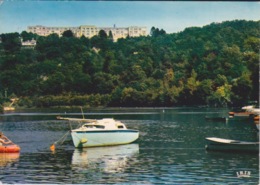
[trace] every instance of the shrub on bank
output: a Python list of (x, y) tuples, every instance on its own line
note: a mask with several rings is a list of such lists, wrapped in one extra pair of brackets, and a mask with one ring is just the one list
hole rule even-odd
[(45, 107), (64, 106), (83, 106), (92, 107), (105, 106), (109, 103), (110, 99), (110, 95), (104, 95), (97, 94), (93, 95), (64, 95), (56, 96), (52, 95), (36, 97), (28, 98), (30, 97), (23, 97), (19, 102), (19, 106), (30, 107), (34, 106), (35, 107)]

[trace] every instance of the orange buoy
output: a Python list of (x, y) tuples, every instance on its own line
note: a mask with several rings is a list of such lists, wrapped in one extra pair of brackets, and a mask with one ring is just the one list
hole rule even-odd
[(54, 144), (50, 146), (50, 149), (52, 152), (55, 151), (55, 145)]
[(15, 153), (20, 152), (20, 147), (17, 145), (7, 145), (5, 146), (0, 146), (0, 153)]

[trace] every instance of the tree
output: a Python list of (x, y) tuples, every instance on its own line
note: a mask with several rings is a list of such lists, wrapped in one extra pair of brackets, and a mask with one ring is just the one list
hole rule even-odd
[(250, 78), (251, 75), (250, 72), (244, 72), (240, 78), (233, 80), (232, 91), (234, 95), (233, 102), (238, 105), (242, 105), (249, 101), (250, 94), (252, 91), (252, 82)]
[(209, 100), (208, 97), (212, 95), (214, 91), (213, 90), (213, 81), (209, 79), (205, 79), (201, 81), (198, 87), (198, 90), (195, 92), (194, 96), (197, 97), (197, 101), (199, 101), (196, 103), (203, 104), (207, 104), (207, 105), (209, 104)]
[(60, 71), (57, 72), (49, 76), (45, 82), (44, 80), (43, 87), (43, 91), (45, 95), (58, 95), (64, 93), (64, 87), (66, 83), (65, 78), (66, 80), (66, 78), (62, 72)]
[(67, 30), (63, 32), (62, 35), (64, 37), (69, 37), (67, 38), (74, 37), (74, 35), (72, 31), (71, 30)]
[(199, 81), (196, 80), (197, 76), (197, 72), (196, 74), (195, 70), (192, 69), (191, 76), (192, 77), (188, 78), (187, 82), (186, 87), (188, 90), (191, 96), (193, 94), (194, 92), (195, 91), (196, 91), (199, 85)]
[(220, 54), (220, 60), (222, 64), (222, 69), (225, 69), (224, 74), (226, 76), (231, 76), (232, 78), (236, 78), (240, 76), (244, 70), (244, 65), (242, 65), (242, 54), (239, 47), (237, 45), (233, 45), (230, 47), (223, 47), (223, 48)]
[(108, 37), (106, 32), (104, 30), (100, 30), (98, 34), (98, 36), (102, 39), (107, 39), (107, 37)]
[(30, 32), (29, 33), (25, 31), (24, 31), (20, 34), (23, 40), (24, 41), (28, 41), (29, 39), (29, 41), (33, 39), (37, 39), (38, 37), (39, 36)]
[[(222, 105), (243, 103), (247, 100), (259, 100), (259, 37), (260, 33), (259, 26), (260, 21), (228, 21), (221, 23), (213, 24), (201, 27), (192, 27), (178, 33), (166, 34), (163, 29), (152, 27), (150, 36), (120, 38), (116, 42), (112, 41), (112, 31), (107, 34), (104, 30), (100, 30), (99, 34), (91, 38), (81, 37), (82, 38), (72, 37), (71, 31), (65, 32), (61, 38), (56, 33), (45, 37), (41, 36), (35, 37), (29, 33), (23, 31), (20, 35), (16, 33), (1, 34), (0, 51), (0, 92), (7, 88), (10, 94), (14, 93), (18, 96), (28, 96), (36, 96), (32, 102), (37, 101), (36, 105), (74, 105), (80, 105), (84, 104), (93, 105), (105, 105), (109, 104), (115, 106), (164, 106), (210, 104)], [(33, 49), (26, 49), (21, 46), (21, 38), (25, 39), (37, 38), (37, 46)], [(80, 96), (74, 99), (71, 94)], [(45, 96), (42, 102), (40, 96)]]
[(105, 94), (109, 94), (115, 89), (119, 82), (117, 81), (119, 80), (117, 75), (112, 75), (107, 73), (99, 72), (93, 76), (93, 83), (92, 88), (93, 88), (95, 93)]
[(5, 50), (5, 51), (12, 52), (16, 52), (20, 50), (21, 46), (21, 42), (19, 33), (10, 33), (6, 34), (1, 34), (1, 38), (3, 47)]
[(216, 89), (216, 90), (209, 99), (210, 103), (218, 106), (227, 106), (227, 104), (231, 102), (231, 87), (233, 86), (226, 84), (225, 84), (221, 86)]
[(132, 81), (140, 81), (146, 78), (146, 75), (144, 71), (141, 66), (136, 64), (137, 65), (133, 65), (130, 70), (131, 70), (129, 75), (132, 75), (130, 76)]
[(113, 35), (111, 30), (110, 29), (108, 38), (113, 41)]
[(129, 107), (136, 106), (143, 106), (144, 100), (144, 96), (143, 92), (138, 91), (130, 87), (128, 88), (124, 88), (122, 92), (121, 103), (125, 106), (131, 106)]
[(183, 89), (180, 93), (180, 101), (184, 104), (190, 104), (190, 105), (194, 104), (198, 102), (198, 97), (196, 95), (196, 91), (197, 91), (200, 84), (200, 83), (197, 79), (197, 73), (192, 68), (191, 74), (192, 75), (188, 78), (186, 83), (185, 84)]
[(173, 69), (167, 69), (165, 75), (164, 76), (163, 83), (164, 81), (164, 86), (166, 89), (170, 87), (171, 87), (172, 83), (173, 85), (174, 79), (174, 74)]
[(160, 31), (159, 28), (152, 27), (150, 31), (150, 35), (153, 37), (157, 37), (163, 35), (167, 34), (166, 33), (166, 31), (162, 29)]

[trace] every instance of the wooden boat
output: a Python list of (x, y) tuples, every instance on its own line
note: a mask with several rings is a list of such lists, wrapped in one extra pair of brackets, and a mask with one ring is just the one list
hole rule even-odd
[(237, 112), (229, 112), (229, 117), (232, 118), (236, 117), (245, 118), (249, 118), (254, 116), (255, 114), (256, 113), (252, 110), (254, 110), (254, 106), (246, 106), (242, 107), (242, 110)]
[(0, 145), (0, 153), (16, 153), (20, 152), (20, 147), (17, 145)]
[(206, 140), (207, 143), (205, 147), (208, 150), (226, 151), (233, 151), (250, 152), (259, 152), (259, 142), (251, 142), (235, 140), (226, 139), (214, 137), (207, 137)]
[(58, 119), (62, 119), (72, 121), (79, 121), (85, 124), (76, 129), (71, 130), (71, 134), (74, 146), (80, 148), (85, 147), (106, 146), (117, 145), (128, 144), (133, 142), (138, 139), (139, 135), (139, 131), (130, 129), (127, 129), (125, 125), (121, 122), (115, 120), (111, 118), (107, 118), (99, 120), (86, 119), (70, 118), (66, 118), (58, 117)]
[(3, 111), (14, 111), (15, 110), (15, 106), (14, 108), (13, 105), (18, 99), (19, 98), (13, 98), (12, 97), (11, 102), (8, 106), (4, 106), (3, 109)]
[(5, 111), (14, 111), (15, 109), (15, 107), (8, 106), (4, 106), (3, 109)]

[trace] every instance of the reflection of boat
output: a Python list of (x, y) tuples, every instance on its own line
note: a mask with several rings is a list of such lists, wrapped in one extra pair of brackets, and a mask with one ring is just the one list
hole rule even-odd
[(131, 143), (138, 139), (139, 135), (139, 131), (130, 129), (127, 129), (125, 125), (121, 122), (110, 118), (107, 118), (99, 120), (84, 119), (70, 118), (66, 118), (58, 117), (58, 119), (63, 119), (73, 121), (79, 121), (85, 123), (80, 127), (71, 131), (71, 134), (73, 142), (75, 147), (80, 147), (78, 148), (84, 147), (105, 146), (114, 145), (118, 145)]
[(0, 145), (0, 153), (19, 153), (20, 151), (20, 147), (17, 145)]
[(205, 119), (209, 121), (222, 121), (220, 122), (226, 121), (224, 122), (228, 121), (228, 118), (224, 117), (207, 117), (206, 115)]
[(206, 138), (206, 143), (207, 141), (206, 148), (207, 150), (211, 150), (226, 151), (234, 151), (251, 152), (258, 152), (259, 150), (259, 142), (249, 142), (245, 141), (233, 140), (226, 139), (213, 137), (210, 137)]
[(0, 153), (0, 167), (3, 167), (11, 163), (18, 161), (20, 154), (21, 153)]
[(103, 147), (87, 148), (79, 149), (75, 149), (72, 158), (72, 168), (75, 169), (79, 168), (80, 169), (99, 169), (99, 168), (105, 171), (105, 172), (109, 172), (111, 173), (116, 172), (123, 171), (125, 167), (127, 164), (128, 159), (139, 153), (139, 145), (137, 144), (127, 144), (129, 145), (111, 146)]

